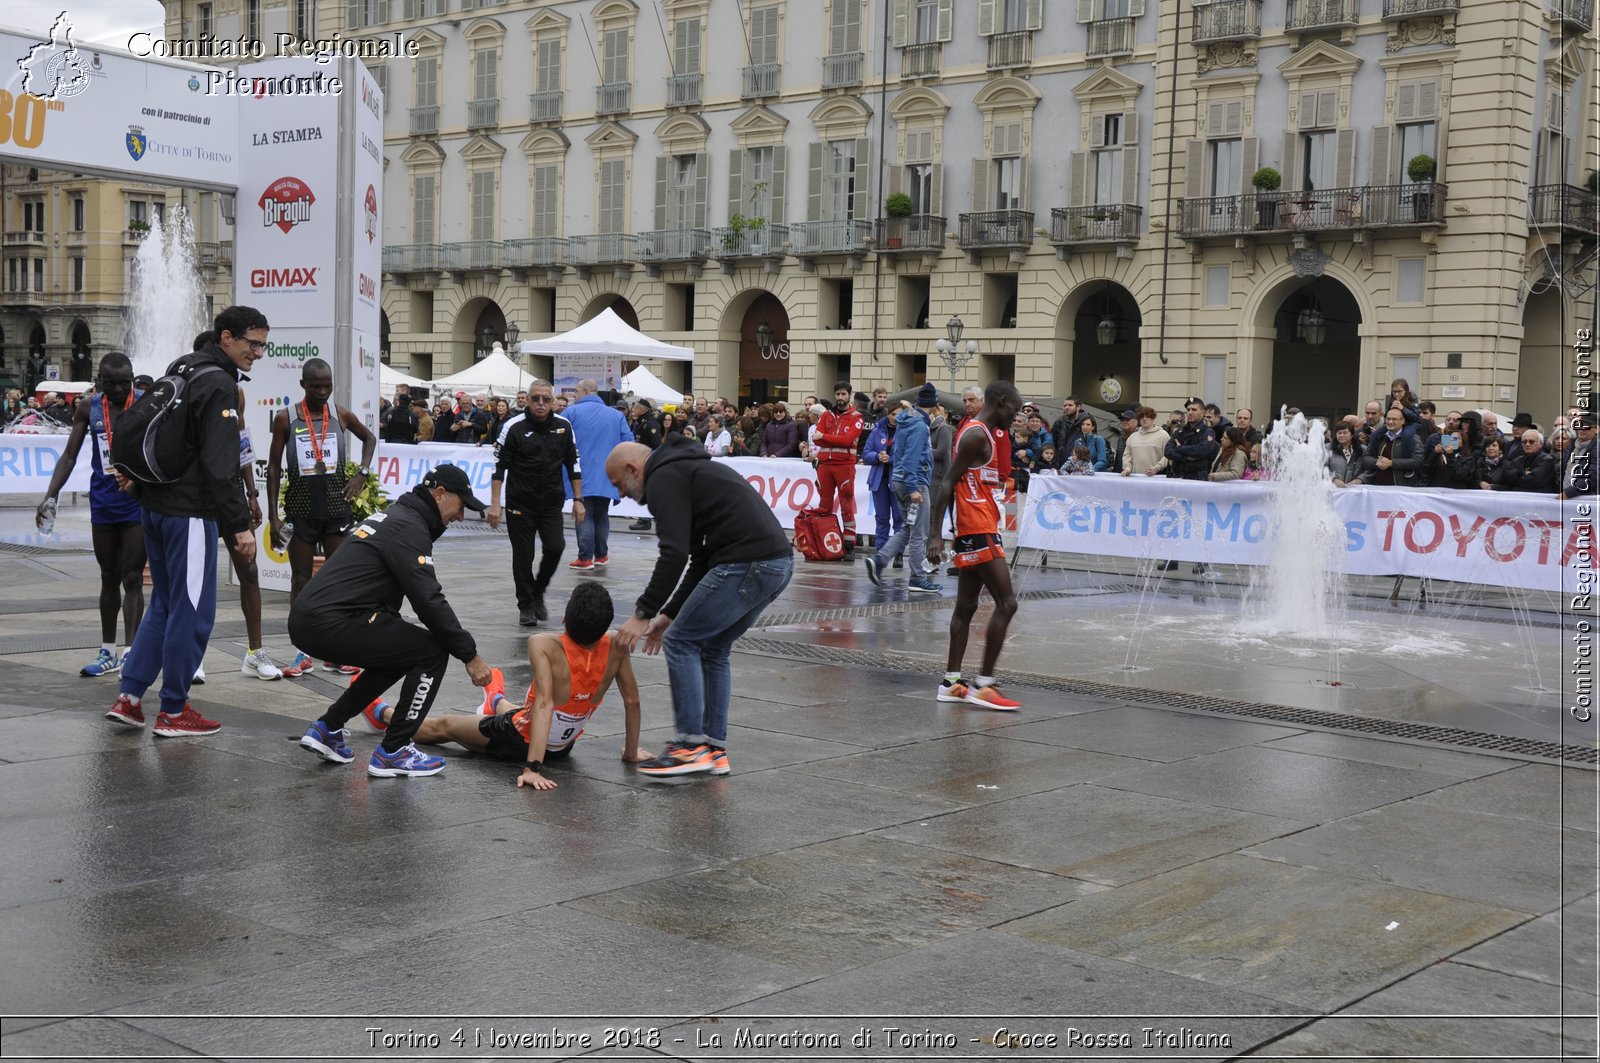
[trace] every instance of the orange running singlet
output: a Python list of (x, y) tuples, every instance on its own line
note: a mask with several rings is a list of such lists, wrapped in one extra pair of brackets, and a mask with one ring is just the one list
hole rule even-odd
[[(570, 672), (570, 696), (567, 703), (554, 708), (546, 749), (552, 751), (563, 749), (572, 744), (583, 732), (585, 723), (599, 707), (601, 700), (597, 695), (605, 674), (611, 642), (609, 633), (587, 650), (562, 633), (561, 640)], [(513, 723), (525, 742), (532, 746), (531, 728), (532, 706), (535, 696), (534, 686), (530, 683), (523, 708), (514, 713)]]
[(961, 441), (969, 432), (976, 431), (988, 444), (990, 453), (986, 461), (967, 470), (955, 486), (955, 534), (958, 538), (970, 535), (997, 535), (1000, 523), (1000, 510), (993, 493), (1003, 486), (996, 455), (997, 451), (993, 437), (985, 425), (977, 421), (971, 421), (961, 429), (956, 441), (956, 449), (959, 453)]

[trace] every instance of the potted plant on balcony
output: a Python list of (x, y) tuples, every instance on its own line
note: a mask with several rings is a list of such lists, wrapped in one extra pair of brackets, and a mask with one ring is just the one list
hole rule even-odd
[(1269, 166), (1264, 166), (1255, 171), (1251, 179), (1252, 185), (1257, 191), (1258, 228), (1265, 229), (1275, 228), (1277, 224), (1278, 198), (1276, 194), (1281, 187), (1282, 178), (1279, 171)]
[[(902, 191), (890, 194), (885, 202), (885, 211), (889, 218), (894, 219), (909, 217), (913, 213), (914, 205), (910, 196)], [(887, 247), (894, 250), (903, 246), (903, 228), (891, 224), (888, 229)]]
[(137, 218), (131, 218), (128, 223), (127, 229), (130, 235), (136, 239), (141, 238), (149, 232), (151, 228), (150, 224), (145, 220)]
[(1432, 221), (1434, 196), (1432, 182), (1437, 170), (1436, 160), (1428, 154), (1418, 154), (1410, 159), (1407, 165), (1407, 175), (1412, 182), (1420, 186), (1426, 185), (1426, 188), (1419, 187), (1413, 190), (1413, 205), (1414, 219), (1418, 222)]
[(1600, 195), (1600, 170), (1592, 170), (1587, 178), (1585, 186), (1588, 192), (1592, 195)]

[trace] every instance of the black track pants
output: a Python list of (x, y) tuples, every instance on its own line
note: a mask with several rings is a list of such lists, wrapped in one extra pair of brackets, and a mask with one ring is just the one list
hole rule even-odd
[(293, 645), (314, 657), (358, 666), (364, 671), (320, 718), (331, 729), (341, 729), (367, 705), (403, 678), (400, 694), (382, 743), (384, 749), (392, 753), (409, 744), (436, 697), (449, 663), (449, 655), (426, 628), (408, 623), (393, 613), (379, 612), (320, 622), (291, 615), (289, 629)]

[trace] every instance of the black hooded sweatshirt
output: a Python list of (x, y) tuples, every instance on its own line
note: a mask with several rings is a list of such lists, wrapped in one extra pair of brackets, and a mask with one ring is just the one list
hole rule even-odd
[[(768, 560), (789, 555), (792, 547), (772, 509), (738, 472), (725, 463), (714, 462), (701, 444), (679, 434), (668, 435), (645, 463), (645, 503), (658, 524), (659, 556), (650, 582), (636, 604), (636, 617), (651, 620), (659, 611), (673, 618), (707, 571), (718, 565)], [(688, 574), (679, 584), (687, 564)]]

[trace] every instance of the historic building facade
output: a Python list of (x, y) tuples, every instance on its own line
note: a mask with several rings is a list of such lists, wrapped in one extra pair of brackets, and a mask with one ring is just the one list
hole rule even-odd
[(701, 393), (764, 398), (825, 392), (838, 377), (863, 387), (952, 380), (934, 345), (957, 315), (977, 349), (956, 384), (1008, 377), (1037, 399), (1073, 393), (1114, 408), (1136, 398), (1167, 410), (1194, 393), (1227, 405), (1342, 413), (1383, 392), (1395, 375), (1444, 404), (1532, 410), (1542, 421), (1571, 399), (1576, 329), (1594, 316), (1597, 221), (1591, 174), (1600, 164), (1593, 0), (1224, 0), (1159, 4), (1133, 0), (353, 0), (345, 3), (171, 0), (167, 34), (237, 36), (252, 19), (267, 36), (296, 22), (322, 36), (403, 32), (417, 55), (372, 64), (386, 90), (384, 343), (394, 364), (424, 377), (461, 369), (513, 325), (524, 340), (571, 327), (610, 306), (649, 333), (699, 352), (690, 379), (668, 366), (667, 378)]

